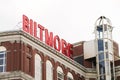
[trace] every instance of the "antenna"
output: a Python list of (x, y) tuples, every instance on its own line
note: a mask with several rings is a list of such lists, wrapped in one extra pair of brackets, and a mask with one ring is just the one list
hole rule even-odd
[(22, 21), (19, 21), (15, 26), (13, 29), (21, 30), (22, 28)]

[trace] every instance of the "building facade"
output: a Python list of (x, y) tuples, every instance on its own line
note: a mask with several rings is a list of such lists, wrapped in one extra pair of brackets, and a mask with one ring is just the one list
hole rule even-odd
[[(72, 47), (73, 52), (72, 59), (69, 57), (56, 50), (52, 47), (39, 40), (33, 36), (29, 34), (23, 30), (19, 30), (15, 31), (12, 31), (0, 32), (0, 80), (109, 80), (100, 78), (100, 76), (104, 76), (104, 73), (98, 74), (98, 63), (96, 58), (97, 54), (96, 49), (96, 40), (86, 41), (77, 42), (73, 44), (73, 49)], [(114, 70), (114, 79), (110, 79), (113, 80), (120, 80), (120, 59), (119, 54), (118, 45), (114, 40), (113, 43), (113, 60), (114, 66), (112, 70)], [(107, 65), (103, 66), (101, 67), (107, 67), (105, 66)], [(106, 60), (105, 58), (104, 62)], [(110, 76), (112, 75), (111, 73)]]

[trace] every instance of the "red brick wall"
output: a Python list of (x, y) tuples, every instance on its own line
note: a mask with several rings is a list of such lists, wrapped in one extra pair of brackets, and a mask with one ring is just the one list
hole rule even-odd
[(81, 45), (74, 47), (73, 48), (73, 57), (78, 56), (82, 54), (83, 54), (83, 42)]
[[(73, 48), (73, 57), (79, 56), (83, 56), (84, 57), (84, 56), (83, 43), (80, 43), (82, 44)], [(83, 66), (85, 66), (87, 68), (92, 68), (92, 63), (88, 60), (84, 60), (84, 58), (83, 59)]]
[(117, 43), (115, 42), (113, 42), (114, 52), (115, 56), (119, 56), (119, 47)]
[[(54, 68), (53, 70), (54, 76), (53, 74), (54, 80), (57, 80), (57, 67), (59, 66), (63, 69), (64, 73), (64, 80), (67, 80), (67, 73), (70, 72), (71, 72), (74, 78), (74, 80), (84, 80), (84, 79), (83, 75), (82, 77), (79, 76), (81, 75), (77, 73), (69, 68), (64, 66), (65, 65), (57, 61), (53, 61), (55, 60), (46, 55), (44, 55), (42, 51), (39, 51), (35, 49), (31, 46), (22, 42), (18, 42), (14, 41), (15, 42), (6, 41), (8, 42), (2, 42), (1, 45), (2, 46), (6, 47), (7, 51), (7, 71), (19, 71), (19, 70), (24, 72), (32, 76), (33, 77), (35, 76), (34, 69), (35, 55), (36, 53), (39, 54), (42, 60), (42, 76), (43, 80), (46, 80), (46, 61), (49, 60), (50, 60)], [(84, 52), (82, 51), (80, 51), (80, 54)], [(80, 48), (82, 49), (82, 45)]]
[(84, 60), (84, 66), (87, 68), (92, 68), (92, 62), (88, 61), (89, 60)]
[(20, 65), (21, 60), (20, 62), (21, 54), (21, 52), (20, 43), (17, 43), (16, 41), (13, 43), (12, 43), (8, 41), (6, 42), (2, 42), (1, 45), (4, 46), (7, 50), (7, 71), (13, 71), (20, 70), (21, 66), (20, 67), (21, 63)]

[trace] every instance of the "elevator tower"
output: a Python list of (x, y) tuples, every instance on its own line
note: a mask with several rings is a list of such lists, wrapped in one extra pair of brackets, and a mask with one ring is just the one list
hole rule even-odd
[(114, 59), (113, 46), (112, 33), (113, 27), (111, 25), (111, 21), (107, 18), (103, 16), (99, 17), (96, 21), (95, 26), (95, 32), (96, 48), (97, 55), (96, 55), (97, 71), (98, 79), (96, 80), (115, 80), (115, 76), (114, 63)]

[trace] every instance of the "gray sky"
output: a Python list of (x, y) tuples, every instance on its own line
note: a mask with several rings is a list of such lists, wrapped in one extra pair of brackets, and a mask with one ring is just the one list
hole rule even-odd
[(94, 27), (95, 27), (94, 24), (97, 18), (101, 16), (105, 16), (110, 19), (114, 28), (113, 35), (113, 39), (120, 44), (119, 36), (120, 34), (120, 1), (118, 0), (0, 0), (0, 31), (9, 30), (13, 30), (18, 28), (20, 28), (15, 25), (21, 26), (18, 23), (22, 21), (22, 15), (24, 14), (38, 23), (42, 25), (50, 31), (54, 33), (54, 35), (59, 35), (59, 37), (64, 39), (68, 42), (73, 43), (80, 41), (86, 41), (94, 39), (94, 33), (93, 35)]

